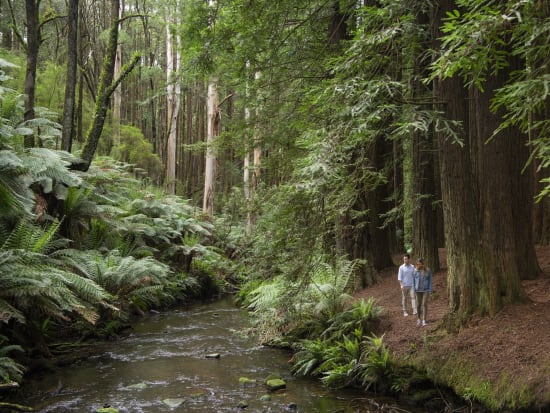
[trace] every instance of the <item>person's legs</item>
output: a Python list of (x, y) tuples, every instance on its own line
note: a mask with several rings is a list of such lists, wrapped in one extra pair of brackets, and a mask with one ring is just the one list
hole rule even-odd
[(416, 294), (413, 288), (411, 287), (409, 291), (410, 291), (410, 296), (413, 312), (414, 315), (418, 314), (417, 313)]
[(417, 325), (421, 325), (422, 320), (421, 318), (421, 314), (422, 308), (423, 298), (425, 294), (424, 292), (416, 292), (416, 305), (417, 321)]
[(430, 295), (426, 292), (423, 293), (422, 302), (422, 319), (424, 324), (426, 324), (427, 320), (428, 312), (428, 295)]
[(407, 310), (407, 297), (410, 296), (410, 293), (412, 289), (413, 288), (409, 287), (404, 286), (401, 290), (402, 294), (402, 308), (404, 315), (408, 315)]

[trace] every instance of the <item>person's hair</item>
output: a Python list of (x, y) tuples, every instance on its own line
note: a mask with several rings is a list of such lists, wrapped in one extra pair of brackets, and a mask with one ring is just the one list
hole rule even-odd
[(405, 257), (406, 257), (410, 259), (410, 254), (406, 253), (402, 256)]
[(417, 263), (424, 264), (424, 259), (422, 258), (418, 258), (416, 261)]

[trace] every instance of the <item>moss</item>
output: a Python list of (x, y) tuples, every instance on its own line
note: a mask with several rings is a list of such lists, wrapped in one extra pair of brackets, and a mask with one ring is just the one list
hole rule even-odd
[(511, 377), (504, 373), (498, 380), (492, 381), (480, 374), (479, 366), (466, 360), (459, 354), (454, 354), (445, 358), (435, 358), (427, 351), (422, 351), (421, 353), (407, 356), (407, 360), (400, 360), (408, 365), (425, 372), (434, 384), (449, 387), (459, 396), (465, 400), (477, 401), (490, 410), (497, 411), (504, 409), (521, 409), (533, 407), (535, 396), (530, 385), (521, 377)]

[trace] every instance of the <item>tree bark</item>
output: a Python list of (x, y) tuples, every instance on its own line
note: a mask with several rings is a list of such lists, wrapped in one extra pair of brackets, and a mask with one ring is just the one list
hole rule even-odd
[[(448, 311), (446, 319), (446, 326), (451, 332), (460, 327), (477, 308), (478, 296), (481, 285), (482, 258), (481, 249), (481, 218), (479, 212), (476, 187), (470, 155), (471, 148), (468, 130), (468, 94), (460, 78), (455, 76), (449, 79), (435, 81), (434, 86), (435, 101), (440, 102), (438, 108), (447, 119), (462, 122), (462, 128), (460, 135), (463, 144), (456, 143), (451, 136), (441, 132), (436, 133), (438, 143), (443, 213), (445, 224), (445, 241), (447, 257), (448, 279)], [(442, 34), (439, 28), (446, 14), (456, 8), (453, 0), (442, 0), (436, 8), (433, 21), (433, 39), (439, 39)], [(436, 44), (435, 50), (440, 46)]]
[[(121, 85), (113, 90), (112, 111), (112, 124), (113, 146), (119, 146), (120, 144), (121, 123), (122, 115), (122, 94)], [(121, 74), (122, 64), (122, 45), (117, 41), (114, 65), (114, 78), (118, 78)], [(118, 16), (119, 21), (121, 21), (124, 8), (124, 1), (120, 0), (122, 3), (122, 7), (119, 7)]]
[[(39, 49), (41, 42), (39, 14), (40, 0), (26, 0), (26, 13), (27, 33), (26, 56), (26, 70), (24, 86), (24, 121), (29, 121), (35, 118), (35, 97), (36, 75)], [(24, 147), (30, 148), (35, 146), (35, 135), (26, 135), (24, 138)]]
[(114, 75), (114, 65), (118, 40), (119, 14), (119, 0), (111, 0), (111, 13), (112, 19), (106, 55), (104, 61), (97, 94), (93, 121), (88, 133), (86, 141), (81, 155), (82, 163), (72, 165), (72, 169), (87, 171), (91, 164), (101, 136), (112, 94), (116, 88), (126, 75), (128, 75), (135, 66), (139, 62), (140, 56), (136, 54), (128, 64), (123, 69), (120, 77), (113, 81)]
[(521, 278), (530, 279), (538, 277), (539, 269), (534, 247), (532, 228), (533, 195), (534, 187), (531, 174), (528, 169), (524, 170), (529, 158), (528, 142), (526, 137), (518, 128), (511, 126), (499, 132), (497, 136), (489, 140), (503, 118), (504, 111), (490, 112), (490, 104), (496, 90), (504, 85), (513, 71), (520, 70), (522, 66), (518, 60), (510, 54), (508, 67), (500, 71), (497, 75), (489, 76), (484, 84), (484, 91), (473, 88), (470, 94), (470, 113), (472, 138), (477, 143), (477, 171), (479, 183), (480, 209), (483, 219), (481, 238), (484, 253), (485, 271), (487, 275), (487, 301), (480, 303), (482, 310), (486, 305), (488, 314), (493, 314), (505, 304), (523, 300), (525, 295), (520, 282)]
[[(464, 324), (473, 313), (494, 315), (505, 304), (523, 300), (525, 296), (520, 281), (520, 276), (533, 277), (538, 271), (531, 230), (532, 193), (531, 174), (521, 172), (528, 157), (526, 141), (519, 131), (512, 128), (505, 129), (488, 142), (501, 120), (503, 114), (490, 112), (490, 104), (494, 91), (507, 81), (512, 70), (520, 68), (510, 56), (511, 66), (500, 71), (498, 75), (490, 75), (484, 84), (485, 92), (475, 89), (467, 91), (458, 77), (435, 82), (436, 101), (442, 102), (441, 109), (448, 119), (461, 121), (463, 126), (462, 136), (463, 146), (457, 145), (446, 134), (438, 133), (443, 209), (445, 220), (445, 237), (447, 252), (449, 309), (446, 319), (448, 329), (453, 330)], [(447, 12), (457, 8), (452, 0), (443, 0), (436, 9), (434, 39), (441, 37), (439, 28)]]
[(177, 35), (172, 35), (169, 25), (167, 22), (166, 31), (167, 75), (167, 111), (168, 135), (166, 153), (166, 187), (169, 194), (176, 194), (176, 172), (178, 119), (179, 115), (180, 100), (180, 88), (177, 76), (179, 61)]
[(218, 105), (217, 84), (217, 78), (212, 78), (208, 86), (207, 117), (207, 144), (206, 153), (205, 176), (205, 180), (203, 202), (203, 212), (209, 216), (213, 215), (215, 188), (216, 160), (215, 139), (219, 132), (220, 116)]
[(67, 66), (66, 84), (65, 88), (64, 107), (62, 126), (62, 143), (61, 148), (66, 151), (70, 152), (72, 148), (72, 144), (74, 137), (75, 110), (76, 104), (75, 100), (77, 80), (78, 54), (78, 28), (79, 6), (79, 0), (69, 0), (68, 19)]
[[(416, 257), (423, 257), (427, 265), (435, 272), (440, 268), (438, 248), (437, 216), (436, 207), (437, 203), (435, 177), (435, 152), (433, 131), (431, 127), (427, 132), (414, 131), (412, 141), (412, 191), (414, 196), (412, 211), (412, 250)], [(418, 45), (416, 49), (415, 66), (412, 83), (413, 101), (430, 99), (433, 92), (430, 87), (426, 87), (421, 80), (426, 76), (429, 63), (424, 52), (429, 46), (429, 36), (424, 34), (429, 22), (429, 16), (425, 13), (418, 11), (416, 18), (416, 22), (420, 31)]]

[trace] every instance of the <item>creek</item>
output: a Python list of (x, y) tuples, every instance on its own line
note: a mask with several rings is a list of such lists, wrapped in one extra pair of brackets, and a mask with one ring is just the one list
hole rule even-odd
[[(331, 391), (323, 387), (316, 379), (292, 377), (288, 361), (290, 354), (282, 350), (259, 345), (257, 339), (246, 334), (249, 321), (247, 313), (234, 305), (230, 297), (208, 303), (204, 303), (157, 314), (149, 314), (136, 321), (130, 334), (119, 340), (102, 344), (97, 355), (55, 372), (32, 378), (25, 383), (19, 403), (32, 407), (39, 413), (93, 412), (104, 406), (114, 407), (122, 413), (199, 412), (335, 412), (342, 413), (373, 412), (371, 401), (363, 392), (348, 390)], [(272, 373), (279, 374), (287, 383), (286, 389), (268, 393), (263, 380)], [(240, 382), (242, 377), (252, 380), (247, 385)], [(238, 407), (243, 401), (248, 405), (244, 410)], [(219, 358), (207, 358), (214, 354), (219, 354)], [(165, 402), (172, 402), (172, 407)]]

